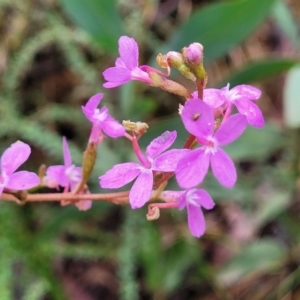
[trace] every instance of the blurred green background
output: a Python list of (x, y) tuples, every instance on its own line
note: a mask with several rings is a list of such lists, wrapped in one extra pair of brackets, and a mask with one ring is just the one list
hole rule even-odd
[[(188, 229), (185, 211), (163, 211), (159, 220), (152, 222), (146, 221), (146, 207), (136, 211), (107, 203), (94, 203), (90, 211), (80, 212), (73, 206), (62, 207), (57, 203), (40, 203), (21, 205), (0, 201), (0, 300), (35, 300), (70, 299), (74, 300), (113, 299), (131, 300), (140, 299), (225, 299), (257, 300), (262, 299), (300, 300), (300, 59), (300, 2), (296, 0), (197, 1), (193, 0), (84, 0), (0, 0), (0, 147), (1, 153), (13, 142), (19, 139), (32, 145), (32, 157), (23, 167), (35, 171), (42, 165), (62, 164), (62, 135), (68, 138), (74, 163), (79, 164), (89, 136), (90, 124), (81, 113), (81, 107), (94, 93), (105, 92), (104, 101), (116, 118), (148, 122), (151, 128), (142, 139), (143, 147), (165, 130), (177, 129), (179, 136), (175, 145), (180, 147), (187, 137), (176, 112), (181, 99), (136, 81), (111, 90), (102, 89), (104, 69), (113, 66), (118, 53), (117, 39), (122, 35), (132, 36), (138, 41), (140, 49), (140, 64), (150, 64), (156, 68), (155, 57), (160, 52), (177, 51), (193, 42), (203, 43), (205, 50), (205, 64), (209, 77), (208, 87), (221, 87), (230, 82), (231, 86), (248, 82), (263, 90), (263, 96), (258, 103), (265, 114), (267, 125), (261, 130), (249, 128), (242, 137), (226, 149), (236, 162), (239, 176), (236, 186), (230, 190), (223, 188), (209, 175), (203, 186), (209, 191), (217, 204), (214, 210), (206, 213), (207, 232), (200, 240), (192, 237)], [(129, 143), (123, 139), (107, 139), (99, 147), (98, 161), (89, 184), (91, 192), (101, 192), (97, 178), (116, 163), (133, 159)], [(173, 71), (172, 78), (192, 88), (190, 84)], [(169, 187), (176, 187), (173, 181)]]

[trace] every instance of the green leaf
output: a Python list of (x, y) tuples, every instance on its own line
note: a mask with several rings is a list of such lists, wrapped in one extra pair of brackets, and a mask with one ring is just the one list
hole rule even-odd
[(114, 1), (84, 0), (86, 1), (78, 0), (61, 0), (62, 5), (66, 11), (75, 22), (85, 30), (100, 44), (106, 49), (110, 51), (117, 51), (117, 40), (122, 34), (121, 20), (116, 8), (116, 2)]
[(287, 76), (286, 81), (284, 88), (284, 118), (285, 124), (289, 127), (295, 128), (300, 127), (300, 100), (299, 95), (300, 73), (300, 64), (299, 64), (289, 72)]
[(269, 12), (272, 6), (276, 0), (248, 0), (246, 1), (239, 1), (223, 2), (210, 5), (193, 14), (190, 19), (179, 28), (173, 35), (170, 40), (161, 52), (164, 53), (171, 50), (178, 51), (183, 47), (195, 42), (199, 42), (204, 45), (205, 53), (205, 62), (209, 62), (223, 55), (233, 47), (241, 42), (262, 22)]
[(262, 239), (252, 243), (244, 248), (241, 252), (231, 259), (228, 264), (223, 267), (217, 277), (221, 284), (230, 285), (239, 280), (244, 276), (249, 274), (253, 272), (261, 272), (269, 270), (271, 268), (278, 266), (282, 261), (285, 252), (282, 246), (276, 241), (272, 239)]
[(285, 142), (284, 136), (279, 129), (273, 126), (267, 124), (261, 129), (254, 128), (252, 127), (248, 127), (242, 136), (238, 139), (229, 145), (223, 148), (233, 159), (251, 159), (262, 160), (275, 151), (283, 146)]
[(287, 4), (283, 1), (277, 1), (273, 8), (272, 14), (278, 24), (282, 30), (287, 36), (294, 45), (294, 46), (299, 47), (300, 45), (298, 26)]
[(290, 193), (277, 190), (273, 190), (272, 193), (268, 194), (266, 198), (268, 199), (260, 199), (265, 201), (260, 201), (259, 206), (255, 215), (255, 219), (256, 227), (259, 228), (261, 227), (268, 222), (274, 219), (275, 218), (287, 208), (290, 203), (291, 197)]
[(223, 81), (222, 83), (218, 84), (221, 87), (225, 86), (229, 82), (232, 87), (241, 84), (249, 83), (254, 81), (258, 81), (268, 77), (288, 70), (293, 67), (298, 63), (296, 60), (286, 59), (271, 59), (267, 60), (255, 62), (248, 65), (241, 70), (238, 71), (230, 77)]

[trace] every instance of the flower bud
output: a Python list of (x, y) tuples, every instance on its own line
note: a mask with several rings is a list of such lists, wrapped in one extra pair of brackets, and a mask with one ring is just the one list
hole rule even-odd
[(122, 124), (127, 131), (132, 131), (139, 135), (141, 135), (145, 133), (149, 127), (147, 123), (141, 122), (132, 122), (129, 120), (124, 120), (122, 123)]
[(203, 46), (199, 43), (193, 43), (187, 47), (183, 48), (182, 52), (183, 56), (188, 64), (194, 66), (199, 66), (203, 61)]

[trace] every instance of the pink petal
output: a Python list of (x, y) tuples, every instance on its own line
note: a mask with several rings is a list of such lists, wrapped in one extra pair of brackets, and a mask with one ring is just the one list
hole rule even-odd
[(153, 158), (155, 157), (170, 147), (174, 142), (177, 136), (177, 132), (175, 131), (169, 132), (171, 131), (166, 131), (161, 135), (153, 140), (152, 141), (147, 147), (146, 150), (146, 155), (151, 158)]
[(150, 78), (148, 73), (143, 71), (139, 68), (136, 68), (131, 71), (131, 79), (134, 80), (138, 80), (144, 82), (148, 84), (152, 84), (152, 80)]
[(69, 185), (69, 180), (65, 173), (66, 169), (66, 167), (61, 165), (57, 165), (55, 166), (51, 166), (47, 168), (46, 173), (47, 181), (48, 179), (51, 183), (55, 183), (54, 182), (58, 185), (65, 187)]
[(185, 190), (184, 192), (180, 194), (178, 201), (178, 209), (181, 210), (182, 210), (186, 207), (187, 203), (187, 198), (186, 200), (187, 194), (189, 190)]
[(174, 149), (167, 151), (155, 158), (152, 164), (152, 170), (164, 172), (174, 172), (177, 166), (179, 160), (185, 155), (191, 151), (190, 149)]
[(131, 80), (129, 79), (130, 80), (119, 82), (112, 82), (114, 83), (110, 82), (104, 83), (103, 86), (105, 88), (112, 88), (122, 85), (127, 82)]
[(92, 142), (96, 144), (100, 144), (103, 141), (104, 137), (104, 133), (103, 135), (101, 125), (98, 121), (92, 123), (92, 127), (89, 138), (89, 142)]
[(232, 188), (236, 182), (237, 176), (236, 170), (233, 162), (229, 156), (225, 153), (225, 151), (220, 148), (219, 147), (217, 151), (215, 154), (211, 154), (210, 157), (211, 165), (213, 173), (220, 183), (222, 185), (228, 188)]
[(7, 175), (11, 175), (15, 170), (27, 160), (31, 152), (29, 145), (24, 143), (20, 141), (16, 141), (18, 142), (13, 143), (10, 147), (6, 149), (2, 155), (1, 160), (1, 172), (3, 172)]
[(103, 72), (104, 79), (105, 78), (108, 82), (115, 83), (119, 83), (123, 84), (131, 80), (131, 74), (130, 70), (123, 68), (116, 67), (112, 67), (107, 69)]
[(98, 106), (103, 98), (103, 94), (102, 93), (98, 93), (98, 94), (93, 95), (88, 101), (84, 107), (88, 110), (93, 112)]
[(136, 41), (132, 38), (125, 36), (121, 36), (118, 42), (119, 46), (119, 50), (120, 56), (123, 61), (128, 69), (131, 70), (136, 67), (138, 67), (139, 50)]
[(199, 237), (203, 235), (206, 229), (205, 221), (203, 213), (200, 207), (197, 207), (193, 205), (189, 204), (187, 206), (188, 219), (188, 223), (191, 234), (196, 237)]
[(203, 94), (203, 101), (211, 107), (213, 108), (217, 108), (224, 104), (225, 100), (224, 96), (223, 98), (223, 94), (219, 89), (215, 89), (209, 88), (211, 89), (204, 89)]
[(211, 108), (201, 100), (197, 99), (191, 99), (186, 102), (184, 107), (182, 113), (181, 117), (185, 127), (188, 132), (198, 137), (203, 137), (208, 136), (213, 134), (214, 126), (214, 118), (212, 108)]
[(39, 177), (34, 173), (32, 172), (24, 171), (20, 171), (14, 173), (10, 176), (7, 184), (6, 183), (6, 188), (14, 190), (26, 190), (34, 187), (39, 185), (40, 181)]
[(238, 85), (231, 89), (232, 92), (237, 92), (241, 97), (242, 98), (246, 98), (250, 100), (257, 100), (261, 95), (261, 90), (258, 89), (250, 85)]
[(264, 126), (264, 118), (262, 113), (259, 107), (254, 103), (250, 100), (244, 98), (244, 99), (237, 100), (234, 102), (237, 108), (240, 113), (246, 116), (248, 123), (252, 126), (260, 128)]
[(196, 197), (195, 196), (195, 201), (201, 206), (208, 210), (212, 209), (214, 206), (215, 205), (213, 200), (207, 191), (200, 189), (201, 190), (196, 189), (193, 193)]
[(101, 122), (101, 124), (102, 128), (105, 133), (106, 134), (111, 137), (114, 138), (121, 137), (119, 136), (124, 136), (125, 132), (125, 128), (117, 121), (111, 117), (110, 117)]
[(92, 202), (94, 201), (90, 200), (82, 200), (76, 203), (75, 204), (76, 207), (81, 211), (85, 211), (90, 209), (92, 205)]
[(244, 115), (239, 114), (235, 114), (235, 115), (230, 116), (225, 122), (217, 131), (214, 136), (218, 142), (219, 145), (226, 145), (230, 143), (236, 139), (243, 133), (247, 126), (247, 121)]
[(67, 137), (63, 137), (63, 150), (64, 164), (67, 168), (68, 167), (72, 164), (72, 160), (68, 145), (66, 138)]
[(132, 209), (136, 209), (141, 207), (149, 200), (150, 200), (153, 184), (153, 176), (152, 171), (148, 169), (144, 169), (141, 173), (137, 178), (131, 189), (129, 196), (129, 201)]
[(138, 163), (128, 162), (129, 163), (125, 163), (114, 165), (112, 169), (108, 170), (105, 174), (99, 177), (100, 181), (100, 186), (103, 188), (108, 188), (110, 189), (119, 188), (125, 185), (133, 180), (141, 173), (142, 169), (142, 168)]
[(190, 188), (196, 186), (202, 182), (208, 170), (209, 164), (209, 155), (205, 154), (203, 148), (193, 150), (187, 154), (180, 160), (178, 164), (175, 172), (177, 181), (180, 187), (185, 188)]

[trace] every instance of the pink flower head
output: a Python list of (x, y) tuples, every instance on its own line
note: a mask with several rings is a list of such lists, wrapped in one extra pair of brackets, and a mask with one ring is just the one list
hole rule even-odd
[(205, 221), (203, 213), (201, 208), (203, 207), (207, 210), (211, 210), (214, 206), (214, 202), (210, 196), (205, 190), (201, 189), (192, 188), (184, 191), (164, 191), (161, 193), (161, 197), (164, 201), (169, 202), (178, 202), (178, 209), (182, 210), (187, 207), (189, 229), (193, 236), (199, 237), (203, 235), (205, 231)]
[(152, 82), (148, 74), (140, 68), (138, 67), (139, 53), (138, 45), (134, 39), (126, 36), (123, 36), (118, 40), (120, 57), (115, 61), (115, 67), (109, 68), (103, 72), (103, 76), (108, 82), (102, 85), (106, 88), (112, 88), (123, 84), (132, 80), (138, 80), (146, 83), (151, 85)]
[(203, 235), (206, 229), (204, 216), (202, 211), (202, 207), (208, 210), (212, 209), (214, 206), (214, 202), (210, 196), (205, 190), (201, 189), (192, 188), (185, 191), (180, 197), (178, 202), (178, 206), (179, 210), (183, 210), (186, 206), (188, 215), (188, 223), (191, 234), (196, 237), (199, 237)]
[(103, 94), (99, 93), (91, 97), (88, 101), (85, 106), (82, 106), (82, 110), (85, 115), (92, 124), (92, 128), (90, 136), (90, 142), (100, 143), (103, 140), (104, 136), (102, 131), (109, 136), (115, 138), (125, 135), (125, 131), (124, 127), (109, 114), (108, 110), (104, 105), (101, 109), (97, 108), (103, 97)]
[(146, 149), (146, 158), (139, 149), (134, 149), (141, 163), (129, 162), (115, 165), (103, 175), (99, 177), (101, 187), (110, 189), (119, 188), (127, 184), (137, 178), (130, 191), (129, 199), (132, 209), (140, 208), (150, 199), (153, 185), (153, 171), (164, 172), (174, 172), (178, 161), (185, 154), (191, 150), (185, 149), (174, 149), (164, 152), (167, 149), (173, 144), (177, 136), (176, 130), (171, 132), (167, 131), (152, 141)]
[[(80, 183), (82, 174), (82, 167), (76, 167), (73, 163), (72, 165), (72, 160), (67, 141), (65, 137), (63, 137), (63, 149), (64, 165), (57, 165), (48, 167), (46, 171), (46, 176), (45, 180), (46, 184), (50, 187), (56, 187), (61, 186), (65, 188), (64, 190), (65, 192), (72, 191), (76, 188), (77, 184)], [(81, 210), (86, 210), (90, 208), (92, 204), (92, 200), (82, 200), (74, 204)], [(61, 205), (71, 204), (73, 202), (63, 200)]]
[(220, 127), (214, 134), (214, 119), (212, 109), (202, 101), (198, 99), (193, 99), (186, 102), (181, 114), (182, 120), (187, 131), (196, 137), (198, 142), (203, 146), (193, 150), (186, 154), (178, 163), (176, 170), (176, 178), (180, 186), (184, 188), (190, 188), (198, 185), (204, 178), (210, 165), (215, 176), (222, 185), (229, 188), (233, 187), (236, 181), (237, 176), (234, 164), (230, 157), (219, 147), (229, 144), (240, 136), (246, 128), (247, 122), (245, 117), (240, 114), (231, 115)]
[(250, 85), (238, 85), (231, 89), (230, 88), (229, 84), (218, 91), (218, 89), (205, 89), (204, 92), (203, 101), (209, 105), (214, 108), (218, 108), (222, 107), (224, 110), (228, 111), (227, 115), (229, 115), (232, 109), (232, 106), (235, 105), (240, 114), (245, 115), (246, 118), (249, 124), (252, 126), (260, 128), (264, 126), (264, 118), (260, 109), (253, 101), (259, 99), (261, 95), (261, 91), (258, 89)]
[(0, 196), (5, 188), (12, 190), (26, 190), (34, 187), (39, 185), (40, 181), (39, 177), (35, 173), (26, 171), (21, 171), (15, 172), (28, 158), (31, 152), (30, 146), (28, 144), (18, 141), (11, 145), (8, 149), (6, 149), (2, 155), (1, 160), (0, 188)]

